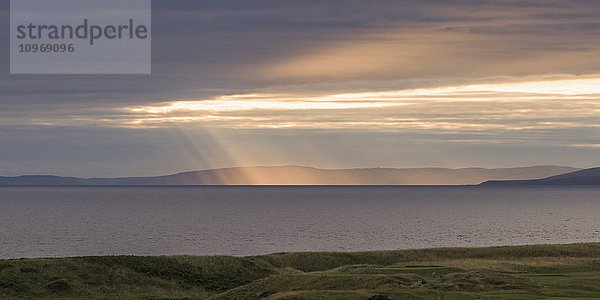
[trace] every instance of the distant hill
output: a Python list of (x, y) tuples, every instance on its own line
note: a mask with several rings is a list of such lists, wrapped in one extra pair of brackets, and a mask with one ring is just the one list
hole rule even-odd
[(38, 185), (45, 186), (90, 185), (469, 185), (491, 180), (521, 180), (541, 178), (580, 170), (575, 168), (559, 166), (541, 166), (493, 169), (477, 168), (450, 169), (444, 168), (409, 168), (405, 169), (383, 168), (339, 169), (319, 169), (310, 167), (294, 166), (274, 166), (272, 167), (240, 167), (195, 171), (154, 177), (96, 178), (84, 178), (49, 176), (38, 176), (0, 177), (0, 186)]
[(594, 168), (581, 170), (559, 175), (552, 176), (544, 178), (531, 180), (493, 180), (482, 183), (483, 186), (500, 186), (523, 185), (600, 185), (600, 167)]

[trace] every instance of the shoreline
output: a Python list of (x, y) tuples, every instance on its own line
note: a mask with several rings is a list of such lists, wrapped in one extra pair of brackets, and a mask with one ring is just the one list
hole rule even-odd
[(577, 245), (600, 244), (600, 241), (587, 241), (583, 242), (573, 241), (565, 242), (542, 243), (520, 244), (485, 245), (465, 246), (439, 246), (416, 248), (388, 249), (374, 250), (338, 251), (321, 250), (309, 251), (281, 251), (246, 255), (226, 254), (221, 253), (207, 254), (191, 254), (187, 253), (165, 254), (110, 254), (88, 255), (58, 256), (36, 256), (28, 257), (0, 258), (0, 262), (5, 261), (47, 259), (51, 260), (58, 259), (77, 259), (95, 257), (223, 257), (246, 258), (262, 257), (275, 255), (292, 254), (313, 254), (317, 253), (326, 254), (365, 254), (383, 252), (422, 251), (451, 250), (462, 249), (460, 250), (479, 249), (512, 247), (547, 246), (564, 246)]

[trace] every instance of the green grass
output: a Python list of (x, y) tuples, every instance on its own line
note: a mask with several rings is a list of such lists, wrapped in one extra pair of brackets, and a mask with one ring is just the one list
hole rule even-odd
[(250, 257), (208, 256), (141, 257), (127, 256), (84, 257), (74, 258), (0, 260), (0, 299), (288, 299), (368, 299), (378, 294), (394, 299), (600, 299), (600, 243), (564, 245), (542, 245), (478, 248), (451, 248), (343, 253), (281, 253)]

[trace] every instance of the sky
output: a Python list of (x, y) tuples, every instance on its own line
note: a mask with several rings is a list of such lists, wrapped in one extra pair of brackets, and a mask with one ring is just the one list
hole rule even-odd
[(9, 0), (0, 1), (0, 49), (0, 175), (49, 174), (86, 177), (147, 176), (231, 166), (280, 165), (302, 165), (326, 168), (382, 167), (506, 167), (539, 165), (598, 166), (600, 143), (600, 5), (595, 1), (355, 1), (351, 0), (333, 1), (152, 0), (152, 75), (9, 75)]

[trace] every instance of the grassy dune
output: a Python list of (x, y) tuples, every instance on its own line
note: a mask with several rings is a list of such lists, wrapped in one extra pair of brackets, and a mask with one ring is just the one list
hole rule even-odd
[(138, 257), (130, 256), (0, 260), (0, 299), (42, 298), (55, 299), (61, 298), (120, 299), (427, 299), (517, 299), (600, 298), (600, 242), (586, 244), (514, 246), (483, 248), (452, 248), (344, 253), (285, 253), (248, 257), (211, 256)]

